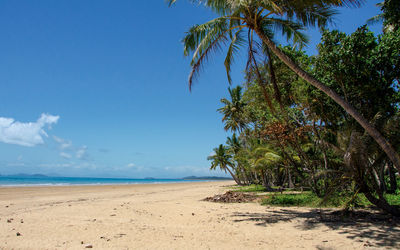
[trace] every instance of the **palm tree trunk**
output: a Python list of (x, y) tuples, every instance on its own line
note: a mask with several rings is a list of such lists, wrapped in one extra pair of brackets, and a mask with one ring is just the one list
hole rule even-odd
[(288, 183), (288, 187), (290, 188), (294, 188), (294, 185), (292, 180), (291, 173), (289, 168), (287, 168), (287, 173)]
[(249, 185), (249, 181), (245, 170), (244, 168), (240, 166), (239, 168), (242, 174), (244, 179), (244, 183), (245, 185)]
[(376, 128), (372, 125), (353, 107), (341, 97), (331, 89), (316, 79), (301, 68), (283, 52), (264, 34), (263, 30), (259, 27), (255, 27), (254, 30), (260, 38), (276, 56), (282, 60), (285, 64), (299, 76), (316, 88), (323, 92), (333, 99), (337, 103), (350, 115), (356, 120), (379, 145), (383, 150), (392, 162), (395, 167), (400, 171), (400, 158), (398, 154), (394, 149), (390, 143), (386, 140)]
[(397, 187), (397, 183), (396, 179), (395, 170), (391, 164), (387, 164), (390, 166), (388, 167), (390, 182), (390, 188), (389, 193), (393, 193), (392, 194), (396, 192)]
[(242, 185), (240, 181), (236, 176), (237, 175), (234, 175), (230, 169), (226, 166), (226, 168), (225, 168), (230, 174), (235, 181), (238, 185)]
[(365, 196), (368, 200), (369, 201), (377, 207), (391, 214), (396, 216), (400, 216), (400, 210), (395, 206), (391, 205), (382, 197), (377, 198), (368, 191), (364, 191), (366, 192), (363, 192)]

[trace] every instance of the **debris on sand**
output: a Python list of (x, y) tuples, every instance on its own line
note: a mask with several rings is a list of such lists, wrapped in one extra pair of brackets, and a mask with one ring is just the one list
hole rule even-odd
[(208, 197), (203, 200), (206, 201), (217, 202), (226, 203), (236, 203), (249, 202), (253, 201), (258, 198), (257, 197), (256, 195), (252, 194), (241, 193), (241, 192), (228, 191), (224, 194), (216, 195), (212, 197)]

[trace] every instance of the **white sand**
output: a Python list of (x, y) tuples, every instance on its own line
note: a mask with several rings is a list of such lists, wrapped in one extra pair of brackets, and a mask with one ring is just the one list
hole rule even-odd
[(109, 186), (32, 187), (0, 188), (0, 249), (83, 249), (89, 245), (96, 249), (299, 249), (350, 249), (399, 248), (400, 230), (399, 226), (366, 223), (357, 224), (351, 223), (325, 223), (317, 221), (318, 214), (315, 210), (300, 208), (269, 208), (255, 203), (223, 204), (200, 201), (205, 197), (225, 192), (232, 181), (222, 182)]

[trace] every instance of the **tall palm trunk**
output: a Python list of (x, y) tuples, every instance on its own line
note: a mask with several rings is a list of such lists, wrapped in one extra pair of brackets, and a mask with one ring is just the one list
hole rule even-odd
[(235, 174), (233, 174), (233, 173), (229, 168), (227, 165), (225, 168), (230, 174), (234, 180), (238, 185), (242, 185), (241, 181), (239, 180)]
[(395, 167), (400, 171), (400, 157), (389, 142), (385, 139), (375, 127), (359, 113), (348, 103), (341, 97), (331, 89), (316, 79), (301, 68), (294, 62), (275, 45), (264, 33), (262, 29), (258, 25), (253, 29), (256, 33), (269, 49), (293, 71), (299, 76), (316, 88), (323, 92), (333, 99), (337, 103), (350, 115), (356, 120), (379, 145), (387, 155), (392, 162)]

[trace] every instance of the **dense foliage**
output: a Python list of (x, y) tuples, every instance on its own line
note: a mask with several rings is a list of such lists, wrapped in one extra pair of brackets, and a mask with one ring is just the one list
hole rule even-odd
[[(189, 80), (190, 85), (209, 55), (223, 45), (228, 44), (225, 66), (230, 80), (230, 66), (236, 52), (243, 46), (248, 50), (248, 60), (244, 85), (228, 89), (230, 98), (221, 100), (222, 106), (218, 111), (223, 115), (224, 129), (232, 132), (225, 145), (221, 144), (208, 159), (212, 161), (212, 169), (220, 168), (229, 172), (239, 185), (261, 184), (270, 191), (294, 188), (309, 189), (312, 201), (317, 197), (324, 201), (336, 196), (349, 197), (346, 207), (356, 203), (359, 194), (363, 194), (369, 202), (390, 213), (400, 216), (400, 210), (387, 198), (389, 194), (398, 195), (397, 180), (399, 166), (400, 136), (400, 52), (399, 1), (387, 0), (381, 4), (383, 13), (378, 18), (382, 19), (385, 28), (382, 35), (375, 36), (365, 25), (350, 35), (337, 31), (324, 30), (317, 56), (309, 56), (295, 46), (290, 47), (275, 46), (273, 33), (278, 30), (295, 44), (302, 45), (308, 41), (302, 32), (305, 27), (312, 26), (324, 27), (334, 13), (330, 7), (344, 3), (357, 4), (362, 1), (278, 1), (198, 0), (221, 16), (204, 24), (192, 26), (184, 39), (185, 55), (193, 52), (192, 71)], [(295, 202), (292, 198), (284, 197)]]
[[(396, 171), (387, 157), (371, 138), (357, 123), (332, 100), (315, 88), (307, 84), (276, 58), (271, 56), (270, 61), (258, 69), (270, 80), (265, 83), (266, 90), (270, 93), (276, 91), (272, 83), (269, 67), (273, 67), (275, 79), (281, 99), (276, 98), (267, 101), (260, 90), (259, 78), (249, 75), (243, 92), (241, 85), (229, 90), (231, 101), (222, 99), (224, 106), (218, 110), (224, 115), (223, 121), (227, 124), (242, 124), (238, 126), (225, 126), (235, 132), (227, 141), (227, 151), (232, 156), (230, 166), (240, 184), (261, 184), (268, 190), (277, 190), (284, 187), (310, 188), (313, 194), (319, 197), (337, 196), (356, 197), (356, 193), (363, 193), (371, 203), (391, 213), (399, 215), (397, 208), (389, 204), (386, 199), (388, 193), (395, 193), (397, 189)], [(353, 105), (385, 135), (398, 150), (400, 149), (400, 112), (399, 108), (400, 50), (400, 31), (387, 32), (377, 37), (365, 27), (361, 27), (350, 36), (338, 31), (324, 31), (317, 56), (309, 57), (305, 53), (289, 47), (280, 48), (287, 54), (298, 62), (312, 74), (340, 94)], [(357, 200), (349, 198), (348, 207)], [(246, 74), (255, 75), (255, 71), (250, 71)]]

